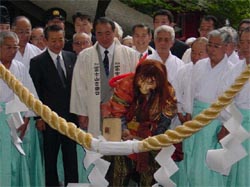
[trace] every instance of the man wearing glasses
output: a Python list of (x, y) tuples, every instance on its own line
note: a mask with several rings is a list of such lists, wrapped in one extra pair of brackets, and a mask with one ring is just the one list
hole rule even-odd
[[(209, 107), (233, 82), (236, 76), (236, 72), (234, 70), (234, 65), (228, 59), (226, 52), (228, 41), (230, 38), (229, 33), (225, 31), (213, 30), (208, 35), (207, 53), (209, 58), (201, 59), (194, 67), (191, 82), (191, 98), (186, 101), (192, 103), (193, 118), (203, 110)], [(183, 148), (185, 156), (184, 164), (187, 169), (187, 177), (189, 180), (189, 186), (226, 186), (223, 176), (216, 172), (209, 169), (206, 165), (206, 154), (209, 149), (217, 149), (221, 147), (219, 140), (227, 134), (227, 130), (222, 125), (222, 121), (224, 112), (222, 112), (220, 117), (213, 121), (206, 127), (197, 133), (183, 141)]]

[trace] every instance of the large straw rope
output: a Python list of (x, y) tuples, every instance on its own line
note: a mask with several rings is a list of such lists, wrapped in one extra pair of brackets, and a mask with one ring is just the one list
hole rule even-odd
[[(185, 122), (182, 126), (178, 126), (175, 130), (168, 130), (163, 134), (148, 138), (143, 140), (139, 143), (139, 147), (140, 151), (158, 150), (164, 147), (172, 145), (174, 143), (179, 143), (185, 138), (190, 136), (205, 126), (218, 116), (223, 109), (232, 102), (232, 100), (236, 94), (240, 91), (249, 78), (250, 76), (250, 65), (248, 65), (245, 71), (242, 72), (240, 76), (236, 79), (234, 84), (221, 96), (209, 108), (205, 110), (197, 116), (191, 121)], [(16, 94), (24, 104), (25, 104), (30, 108), (46, 122), (53, 128), (72, 139), (86, 148), (89, 149), (91, 148), (92, 135), (81, 130), (77, 128), (75, 124), (70, 122), (66, 122), (66, 120), (60, 117), (47, 106), (42, 104), (42, 102), (37, 99), (23, 86), (21, 82), (16, 79), (1, 63), (0, 65), (0, 76)]]
[(250, 65), (248, 65), (246, 69), (242, 72), (240, 76), (239, 75), (232, 86), (227, 90), (219, 97), (218, 96), (217, 101), (213, 102), (210, 107), (202, 112), (193, 119), (193, 120), (185, 122), (182, 126), (178, 126), (173, 130), (168, 130), (163, 134), (148, 138), (143, 140), (143, 144), (142, 148), (144, 148), (144, 151), (151, 150), (156, 150), (160, 149), (164, 146), (168, 146), (177, 143), (181, 142), (184, 138), (190, 137), (193, 134), (197, 132), (212, 121), (213, 120), (219, 116), (220, 112), (224, 109), (231, 103), (233, 99), (237, 94), (243, 87), (245, 83), (249, 80), (250, 76)]

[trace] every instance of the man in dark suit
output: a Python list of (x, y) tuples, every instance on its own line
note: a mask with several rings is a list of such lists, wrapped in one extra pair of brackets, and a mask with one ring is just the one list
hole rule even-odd
[[(153, 20), (154, 30), (160, 26), (163, 25), (167, 25), (173, 27), (174, 25), (174, 17), (172, 13), (169, 10), (161, 9), (157, 11), (156, 11), (153, 17)], [(177, 39), (175, 39), (174, 43), (170, 50), (172, 54), (176, 56), (181, 59), (184, 53), (189, 47), (188, 45), (181, 41)], [(155, 45), (153, 41), (151, 41), (150, 46), (154, 48), (155, 48)]]
[[(74, 25), (75, 33), (84, 33), (88, 34), (91, 39), (93, 45), (95, 44), (96, 40), (96, 38), (94, 34), (92, 33), (93, 25), (91, 18), (89, 15), (83, 14), (80, 12), (75, 12), (77, 13), (72, 16), (72, 20)], [(73, 39), (69, 39), (65, 44), (64, 50), (70, 51), (74, 52), (72, 45), (73, 43)]]
[[(40, 100), (46, 105), (48, 105), (50, 108), (68, 121), (75, 122), (75, 116), (69, 112), (70, 95), (72, 74), (76, 58), (75, 54), (62, 50), (65, 42), (64, 37), (64, 31), (59, 25), (53, 25), (46, 27), (44, 32), (48, 50), (30, 60), (30, 73)], [(62, 151), (65, 181), (66, 186), (69, 182), (78, 183), (77, 158), (76, 147), (76, 143), (72, 140), (54, 130), (41, 119), (37, 119), (37, 128), (43, 132), (44, 144), (45, 172), (46, 180), (46, 186), (59, 186), (59, 183), (57, 169), (57, 159), (60, 146)]]

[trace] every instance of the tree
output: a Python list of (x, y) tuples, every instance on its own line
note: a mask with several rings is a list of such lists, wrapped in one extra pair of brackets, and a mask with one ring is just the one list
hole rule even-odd
[(250, 0), (143, 0), (145, 1), (137, 0), (129, 0), (131, 1), (124, 0), (120, 0), (124, 3), (127, 4), (135, 9), (144, 13), (152, 16), (155, 11), (161, 8), (167, 9), (171, 11), (176, 13), (193, 12), (201, 12), (204, 14), (210, 14), (216, 16), (222, 25), (224, 24), (226, 19), (228, 19), (233, 27), (237, 28), (239, 22), (244, 18), (250, 18), (250, 13), (249, 9), (250, 5)]

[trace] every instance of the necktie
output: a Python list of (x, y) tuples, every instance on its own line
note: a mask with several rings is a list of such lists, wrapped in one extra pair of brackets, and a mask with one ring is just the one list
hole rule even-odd
[(60, 56), (58, 55), (56, 59), (56, 64), (58, 73), (60, 78), (64, 88), (65, 86), (66, 88), (66, 80), (65, 75), (61, 66), (60, 61)]
[(107, 76), (109, 76), (109, 60), (108, 55), (109, 51), (107, 50), (105, 50), (104, 53), (105, 54), (103, 62), (105, 71)]

